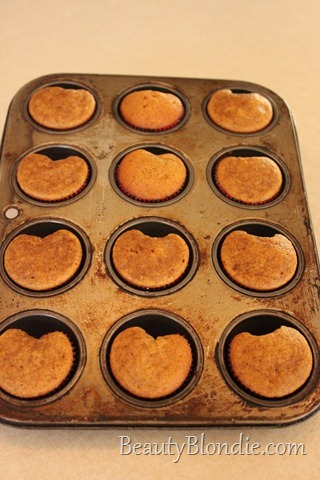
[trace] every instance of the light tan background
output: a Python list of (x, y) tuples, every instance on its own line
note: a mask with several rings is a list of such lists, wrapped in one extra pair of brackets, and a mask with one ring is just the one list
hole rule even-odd
[[(20, 87), (33, 78), (51, 73), (65, 72), (236, 79), (261, 84), (276, 92), (285, 99), (294, 114), (299, 134), (301, 153), (312, 218), (317, 241), (320, 246), (319, 186), (320, 82), (320, 3), (313, 0), (133, 0), (54, 0), (0, 0), (0, 129), (3, 130), (6, 114), (10, 101)], [(175, 478), (230, 479), (235, 477), (247, 479), (318, 479), (320, 468), (320, 412), (302, 423), (281, 429), (219, 429), (187, 431), (169, 430), (138, 430), (72, 431), (68, 430), (42, 431), (23, 430), (0, 425), (0, 477), (8, 480), (69, 479), (118, 479)], [(307, 455), (239, 456), (183, 455), (179, 463), (173, 464), (174, 456), (129, 455), (121, 456), (118, 435), (131, 435), (133, 442), (166, 442), (171, 435), (174, 441), (182, 443), (187, 435), (199, 435), (205, 433), (207, 442), (237, 442), (241, 433), (264, 446), (269, 442), (304, 442)]]

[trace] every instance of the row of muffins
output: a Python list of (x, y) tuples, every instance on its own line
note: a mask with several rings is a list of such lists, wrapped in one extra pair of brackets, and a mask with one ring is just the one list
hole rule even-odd
[[(142, 217), (121, 226), (109, 237), (104, 254), (106, 266), (111, 276), (119, 278), (128, 285), (140, 290), (150, 292), (161, 290), (165, 293), (171, 293), (168, 289), (185, 279), (180, 288), (192, 279), (198, 267), (198, 249), (195, 239), (181, 226), (173, 223), (166, 227), (165, 220), (157, 217)], [(2, 270), (3, 277), (9, 279), (11, 288), (22, 287), (22, 293), (37, 292), (41, 295), (47, 292), (62, 293), (59, 288), (85, 272), (90, 262), (87, 246), (77, 231), (63, 222), (55, 224), (39, 222), (44, 228), (41, 234), (27, 227), (13, 232), (4, 242), (1, 251), (3, 265)], [(292, 284), (293, 279), (298, 280), (302, 270), (303, 259), (298, 244), (285, 232), (271, 228), (267, 235), (259, 235), (239, 225), (217, 238), (218, 244), (213, 250), (213, 263), (216, 258), (225, 275), (230, 278), (234, 285), (239, 285), (249, 292), (259, 292), (266, 295), (270, 292), (280, 293), (282, 288)], [(154, 231), (153, 225), (157, 225), (160, 232)], [(50, 234), (47, 228), (52, 228)]]
[[(145, 401), (156, 401), (155, 406), (159, 405), (159, 401), (181, 395), (184, 388), (188, 392), (200, 378), (202, 367), (201, 344), (197, 345), (196, 337), (186, 330), (172, 326), (170, 331), (159, 333), (152, 331), (152, 321), (149, 317), (148, 326), (119, 321), (111, 327), (104, 339), (100, 355), (101, 367), (107, 383), (112, 390), (127, 400), (137, 399), (142, 407)], [(249, 331), (235, 332), (220, 350), (224, 356), (222, 368), (227, 369), (227, 373), (240, 388), (252, 398), (272, 400), (281, 400), (298, 393), (305, 386), (313, 371), (316, 360), (310, 343), (302, 330), (294, 324), (281, 323), (262, 334)], [(54, 395), (80, 375), (78, 344), (69, 332), (54, 329), (35, 336), (27, 325), (32, 319), (31, 312), (25, 319), (23, 324), (13, 321), (0, 335), (0, 365), (7, 368), (0, 368), (0, 390), (15, 399), (26, 400), (40, 400)], [(156, 323), (159, 329), (159, 317)], [(82, 368), (85, 361), (82, 357)]]
[[(28, 104), (28, 113), (33, 121), (42, 127), (58, 131), (70, 130), (86, 124), (94, 116), (96, 109), (96, 101), (94, 95), (86, 89), (69, 86), (52, 85), (40, 88), (31, 95)], [(206, 113), (211, 121), (219, 127), (231, 132), (243, 134), (257, 133), (269, 126), (274, 116), (274, 110), (271, 102), (264, 95), (254, 92), (235, 91), (225, 88), (213, 92), (209, 97), (206, 108)], [(167, 131), (177, 126), (183, 119), (185, 115), (185, 105), (181, 99), (176, 93), (156, 88), (139, 88), (125, 94), (120, 100), (118, 110), (121, 119), (126, 125), (140, 131), (153, 132), (160, 132)]]
[[(189, 323), (171, 312), (151, 309), (136, 311), (116, 321), (108, 330), (102, 342), (100, 353), (100, 367), (110, 389), (125, 400), (141, 406), (159, 406), (176, 401), (188, 393), (200, 379), (204, 360), (201, 342), (195, 331)], [(264, 399), (281, 401), (289, 396), (298, 394), (309, 378), (316, 365), (315, 344), (305, 328), (294, 319), (280, 312), (257, 311), (234, 319), (222, 334), (219, 344), (218, 364), (227, 377), (232, 376), (235, 383), (259, 402)], [(80, 330), (72, 321), (54, 312), (35, 310), (13, 315), (5, 321), (0, 336), (0, 365), (6, 365), (7, 369), (0, 369), (0, 389), (10, 395), (12, 399), (49, 401), (66, 392), (80, 376), (85, 364), (85, 343)], [(214, 356), (210, 356), (206, 361), (215, 362)], [(129, 360), (132, 368), (127, 369)]]
[[(136, 148), (123, 155), (115, 167), (114, 174), (116, 187), (125, 197), (146, 203), (161, 203), (177, 197), (186, 187), (190, 173), (185, 161), (178, 155), (172, 152), (163, 150), (159, 152), (149, 148)], [(85, 189), (89, 182), (91, 173), (90, 166), (86, 160), (78, 155), (69, 155), (54, 160), (44, 151), (31, 153), (25, 156), (19, 161), (16, 171), (16, 180), (19, 190), (30, 199), (46, 203), (57, 203), (76, 197)], [(214, 164), (210, 178), (220, 193), (226, 198), (243, 205), (265, 205), (276, 199), (283, 191), (285, 180), (282, 170), (276, 161), (265, 155), (243, 155), (225, 155)]]

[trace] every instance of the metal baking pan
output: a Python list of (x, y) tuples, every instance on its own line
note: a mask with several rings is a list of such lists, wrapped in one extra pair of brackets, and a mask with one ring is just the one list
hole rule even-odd
[[(43, 427), (95, 427), (138, 426), (161, 427), (286, 425), (305, 418), (317, 410), (320, 402), (319, 361), (320, 328), (319, 319), (319, 267), (302, 174), (296, 131), (291, 113), (284, 101), (275, 93), (259, 85), (241, 81), (82, 74), (57, 74), (35, 79), (22, 88), (11, 102), (3, 135), (1, 154), (1, 184), (0, 333), (12, 326), (23, 329), (35, 337), (56, 329), (66, 332), (75, 347), (75, 364), (68, 381), (57, 391), (46, 397), (29, 400), (17, 399), (0, 390), (0, 416), (2, 422), (18, 426)], [(245, 330), (256, 333), (269, 331), (281, 325), (290, 325), (300, 330), (308, 340), (314, 356), (314, 367), (308, 382), (294, 395), (278, 400), (258, 398), (242, 390), (232, 377), (227, 364), (228, 343), (232, 334)], [(121, 389), (110, 373), (108, 359), (110, 343), (118, 331), (131, 325), (140, 325), (153, 335), (178, 332), (186, 336), (193, 351), (193, 366), (185, 385), (172, 396), (153, 401), (136, 398)], [(248, 291), (231, 283), (219, 265), (219, 247), (222, 237), (236, 227), (263, 235), (279, 232), (289, 236), (298, 251), (298, 267), (294, 279), (285, 288), (264, 294)], [(62, 227), (74, 232), (81, 241), (84, 257), (80, 270), (71, 283), (56, 290), (41, 293), (26, 291), (16, 285), (7, 277), (3, 264), (3, 253), (9, 241), (21, 232), (42, 236)], [(191, 262), (183, 281), (170, 289), (159, 291), (142, 291), (126, 285), (114, 272), (110, 255), (113, 243), (120, 232), (135, 227), (156, 236), (178, 231), (190, 246)], [(182, 193), (166, 202), (150, 204), (127, 198), (118, 188), (114, 178), (117, 162), (127, 152), (136, 148), (146, 148), (152, 151), (172, 151), (182, 158), (188, 168), (188, 181)], [(85, 190), (78, 197), (59, 203), (46, 204), (32, 200), (20, 191), (15, 178), (18, 162), (29, 152), (43, 152), (54, 158), (72, 153), (82, 156), (90, 164), (91, 177)], [(263, 206), (248, 206), (234, 203), (221, 195), (212, 181), (212, 168), (217, 159), (229, 152), (238, 155), (246, 152), (268, 156), (277, 162), (283, 172), (284, 188), (277, 199)], [(96, 97), (97, 108), (93, 118), (81, 128), (62, 132), (47, 130), (34, 123), (28, 113), (28, 99), (37, 88), (49, 85), (85, 87)], [(271, 101), (274, 111), (273, 120), (267, 128), (255, 134), (235, 134), (221, 130), (212, 124), (206, 113), (206, 103), (211, 93), (220, 88), (261, 93)], [(158, 133), (140, 132), (126, 126), (118, 112), (118, 103), (124, 93), (139, 88), (156, 88), (177, 93), (185, 105), (185, 119), (174, 129)]]

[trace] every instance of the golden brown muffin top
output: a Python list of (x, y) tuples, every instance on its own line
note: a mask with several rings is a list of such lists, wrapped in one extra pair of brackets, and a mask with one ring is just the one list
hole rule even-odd
[(125, 232), (119, 236), (115, 242), (112, 252), (112, 258), (116, 270), (121, 277), (128, 283), (141, 288), (149, 289), (163, 288), (172, 284), (178, 280), (184, 273), (187, 268), (190, 254), (188, 245), (179, 235), (171, 233), (163, 237), (151, 237), (138, 230), (134, 229)]
[(0, 387), (8, 393), (21, 398), (30, 398), (42, 396), (50, 393), (57, 389), (66, 379), (72, 368), (74, 355), (72, 345), (68, 338), (64, 333), (57, 331), (46, 334), (38, 339), (31, 336), (19, 329), (9, 329), (0, 336)]
[(119, 186), (123, 192), (130, 196), (143, 201), (161, 201), (171, 197), (178, 193), (182, 188), (186, 180), (187, 172), (184, 162), (175, 154), (169, 153), (156, 155), (146, 150), (139, 149), (128, 153), (123, 157), (117, 169), (117, 178)]
[(65, 229), (61, 229), (42, 238), (34, 235), (21, 234), (15, 237), (9, 244), (4, 255), (4, 264), (6, 272), (13, 281), (24, 288), (37, 291), (43, 291), (52, 289), (60, 286), (72, 278), (77, 271), (81, 263), (82, 257), (82, 249), (80, 241), (75, 234)]
[(267, 157), (260, 156), (244, 157), (229, 156), (224, 158), (218, 162), (214, 173), (216, 182), (219, 189), (227, 196), (238, 202), (249, 204), (258, 204), (265, 203), (273, 199), (280, 192), (282, 185), (282, 173), (276, 162)]
[(35, 153), (31, 153), (22, 159), (17, 170), (17, 181), (22, 191), (27, 195), (35, 199), (42, 201), (60, 201), (73, 196), (83, 188), (87, 180), (89, 173), (89, 168), (85, 160), (77, 156), (71, 156), (58, 160), (52, 160), (46, 155)]
[(281, 326), (280, 328), (268, 334), (257, 336), (251, 334), (247, 332), (240, 333), (233, 338), (230, 345), (229, 356), (230, 365), (233, 371), (235, 376), (243, 386), (252, 392), (264, 397), (273, 398), (279, 398), (293, 393), (305, 384), (310, 375), (313, 364), (313, 356), (309, 344), (303, 335), (297, 330), (291, 327)]
[(252, 235), (240, 230), (235, 230), (227, 235), (222, 244), (220, 255), (223, 268), (229, 277), (238, 284), (246, 288), (258, 291), (267, 291), (277, 289), (283, 286), (291, 280), (295, 273), (297, 265), (297, 257), (295, 249), (289, 239), (281, 234), (277, 234), (272, 237), (263, 237)]
[(192, 364), (192, 353), (191, 348), (187, 340), (181, 334), (172, 334), (163, 336), (159, 336), (155, 339), (139, 327), (130, 327), (118, 334), (112, 344), (110, 354), (110, 362), (111, 370), (116, 379), (123, 388), (132, 394), (141, 398), (154, 399), (163, 397), (171, 394), (181, 387), (187, 378)]
[(184, 107), (182, 102), (179, 97), (173, 94), (155, 90), (139, 90), (127, 94), (120, 103), (120, 112), (124, 121), (135, 128), (146, 130), (163, 130), (171, 128), (180, 121), (184, 114)]
[(221, 127), (232, 132), (239, 133), (253, 133), (259, 131), (268, 126), (272, 119), (273, 115), (273, 110), (272, 105), (269, 100), (259, 93), (235, 93), (229, 89), (221, 89), (212, 94), (207, 105), (207, 112), (212, 121)]
[(51, 86), (41, 88), (31, 95), (28, 107), (30, 115), (36, 123), (47, 128), (59, 130), (66, 130), (78, 127), (86, 123), (94, 114), (96, 106), (96, 102), (94, 96), (88, 91), (84, 89), (78, 89), (64, 88), (57, 86)]

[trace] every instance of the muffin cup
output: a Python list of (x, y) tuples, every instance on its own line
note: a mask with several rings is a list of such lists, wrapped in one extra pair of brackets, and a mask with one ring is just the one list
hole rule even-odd
[[(180, 225), (168, 219), (157, 217), (141, 217), (125, 223), (113, 233), (107, 242), (104, 256), (108, 272), (114, 282), (121, 288), (127, 292), (141, 296), (152, 297), (156, 297), (173, 293), (184, 287), (194, 276), (198, 267), (199, 259), (198, 249), (195, 241), (191, 235)], [(154, 237), (163, 237), (171, 233), (179, 235), (187, 244), (189, 248), (189, 262), (187, 267), (183, 274), (173, 282), (162, 287), (156, 288), (149, 288), (138, 287), (127, 282), (121, 276), (115, 269), (112, 259), (112, 250), (115, 242), (123, 233), (132, 229), (136, 229), (147, 235)]]
[(216, 170), (218, 166), (219, 162), (217, 162), (215, 166), (213, 174), (215, 183), (220, 192), (227, 198), (233, 202), (238, 203), (245, 205), (255, 206), (259, 206), (263, 205), (268, 204), (277, 198), (281, 192), (282, 188), (281, 188), (272, 196), (267, 200), (263, 201), (255, 202), (247, 202), (236, 198), (230, 195), (219, 182), (216, 176)]
[[(126, 128), (133, 131), (149, 135), (158, 134), (164, 134), (175, 131), (184, 125), (188, 119), (190, 114), (190, 110), (189, 103), (184, 95), (169, 85), (158, 84), (154, 83), (147, 83), (145, 84), (135, 85), (122, 92), (115, 98), (113, 106), (113, 112), (115, 117), (120, 124)], [(125, 96), (136, 91), (141, 91), (144, 90), (153, 90), (174, 95), (181, 100), (184, 110), (180, 118), (175, 122), (170, 124), (165, 127), (156, 129), (146, 129), (138, 127), (127, 122), (123, 117), (120, 111), (120, 105)]]
[[(299, 282), (304, 270), (304, 256), (301, 247), (295, 238), (281, 226), (254, 219), (249, 220), (244, 220), (228, 226), (222, 230), (215, 240), (212, 249), (212, 256), (213, 264), (218, 274), (225, 283), (237, 291), (251, 296), (260, 297), (274, 297), (288, 292)], [(271, 290), (256, 290), (245, 287), (229, 276), (223, 267), (220, 258), (220, 253), (222, 244), (227, 235), (236, 230), (241, 230), (253, 235), (264, 237), (271, 237), (277, 234), (282, 234), (290, 240), (295, 249), (297, 257), (297, 267), (294, 275), (291, 280), (281, 287)]]
[[(204, 99), (202, 105), (202, 112), (204, 117), (209, 124), (217, 130), (224, 134), (227, 134), (242, 137), (246, 137), (257, 136), (262, 135), (270, 131), (275, 126), (277, 122), (279, 117), (279, 113), (276, 105), (272, 98), (265, 92), (261, 90), (256, 86), (254, 90), (246, 88), (241, 87), (235, 83), (221, 87), (210, 92)], [(269, 101), (272, 107), (273, 115), (271, 121), (264, 127), (257, 130), (239, 132), (232, 130), (226, 128), (221, 126), (210, 118), (207, 107), (212, 95), (222, 89), (226, 89), (231, 90), (233, 94), (248, 94), (257, 93), (261, 95)]]
[[(201, 375), (203, 367), (203, 349), (199, 337), (189, 323), (171, 312), (157, 309), (147, 309), (133, 312), (118, 320), (110, 329), (107, 333), (103, 341), (100, 352), (100, 366), (105, 380), (111, 390), (124, 401), (140, 407), (151, 408), (167, 406), (180, 400), (190, 393), (197, 383)], [(159, 336), (174, 334), (181, 334), (188, 342), (192, 351), (192, 364), (188, 375), (183, 384), (173, 393), (164, 397), (152, 399), (147, 399), (136, 396), (128, 392), (117, 382), (112, 373), (109, 359), (111, 347), (113, 341), (119, 333), (128, 328), (137, 326), (142, 328), (150, 335), (155, 338)]]
[[(49, 206), (66, 205), (82, 198), (90, 189), (95, 181), (96, 173), (96, 168), (92, 158), (85, 152), (77, 148), (58, 144), (44, 147), (43, 146), (39, 149), (27, 152), (20, 157), (14, 166), (11, 178), (13, 187), (18, 195), (25, 201), (32, 204), (40, 206)], [(17, 180), (17, 173), (19, 165), (23, 158), (32, 153), (42, 154), (45, 155), (54, 161), (66, 158), (72, 156), (77, 156), (83, 159), (88, 164), (88, 175), (83, 185), (78, 190), (73, 192), (73, 194), (57, 200), (42, 200), (31, 196), (24, 192)]]
[[(7, 285), (17, 292), (28, 296), (37, 297), (47, 297), (63, 293), (74, 286), (83, 278), (89, 267), (91, 262), (92, 248), (89, 240), (85, 233), (75, 225), (65, 220), (59, 219), (39, 219), (31, 221), (18, 227), (7, 236), (0, 249), (0, 273)], [(12, 280), (6, 271), (4, 265), (4, 255), (8, 246), (13, 239), (19, 235), (23, 234), (32, 235), (40, 237), (45, 237), (61, 229), (65, 229), (75, 234), (81, 243), (82, 251), (82, 257), (81, 264), (71, 279), (57, 287), (50, 289), (38, 291), (25, 288), (19, 285)]]
[[(97, 119), (100, 114), (101, 110), (101, 102), (98, 97), (97, 92), (92, 89), (89, 85), (85, 85), (74, 81), (64, 80), (60, 81), (42, 84), (36, 89), (32, 91), (26, 99), (24, 104), (23, 111), (24, 115), (27, 120), (32, 126), (38, 130), (52, 134), (58, 134), (71, 133), (85, 129), (92, 125)], [(81, 90), (85, 90), (89, 92), (94, 97), (95, 101), (95, 109), (91, 117), (86, 121), (73, 127), (69, 128), (57, 128), (47, 127), (38, 122), (34, 119), (30, 113), (29, 108), (29, 103), (32, 96), (36, 91), (41, 90), (48, 87), (59, 87), (64, 89)]]
[[(180, 200), (182, 198), (188, 193), (192, 186), (194, 181), (194, 172), (193, 167), (188, 158), (179, 151), (177, 151), (171, 147), (168, 147), (164, 145), (144, 144), (140, 144), (125, 150), (115, 157), (111, 165), (109, 173), (109, 180), (115, 191), (125, 200), (136, 205), (141, 206), (154, 207), (165, 206)], [(186, 168), (186, 178), (184, 183), (179, 190), (176, 191), (173, 195), (157, 200), (147, 200), (134, 196), (123, 189), (118, 179), (117, 171), (122, 159), (129, 153), (135, 150), (139, 150), (142, 149), (157, 155), (171, 153), (179, 157), (183, 162)]]
[[(282, 201), (287, 194), (290, 188), (290, 176), (287, 168), (284, 162), (271, 152), (260, 147), (237, 147), (233, 149), (224, 149), (212, 157), (207, 166), (207, 179), (210, 187), (218, 197), (230, 204), (241, 208), (252, 209), (261, 209), (268, 208)], [(215, 174), (217, 167), (220, 161), (229, 156), (238, 157), (267, 157), (274, 161), (281, 170), (282, 178), (282, 185), (279, 191), (272, 197), (266, 201), (260, 202), (245, 202), (231, 196), (218, 182)]]
[[(308, 329), (298, 320), (286, 313), (280, 311), (268, 310), (257, 310), (243, 314), (231, 321), (222, 334), (216, 350), (216, 360), (222, 375), (228, 386), (240, 396), (245, 399), (247, 403), (251, 403), (270, 408), (290, 405), (300, 401), (314, 389), (319, 372), (319, 357), (318, 348), (314, 338)], [(231, 341), (238, 333), (247, 332), (253, 335), (266, 335), (281, 327), (285, 326), (293, 328), (299, 331), (307, 341), (311, 350), (313, 358), (313, 367), (310, 375), (305, 384), (291, 394), (277, 398), (269, 398), (261, 396), (251, 391), (243, 385), (235, 375), (229, 361), (229, 350)]]
[(28, 407), (46, 404), (55, 401), (67, 393), (76, 383), (80, 377), (86, 361), (86, 353), (85, 344), (81, 333), (79, 329), (72, 321), (60, 314), (49, 310), (35, 309), (20, 312), (6, 319), (2, 324), (0, 330), (0, 335), (10, 329), (18, 329), (25, 332), (32, 337), (39, 338), (48, 333), (58, 331), (64, 333), (68, 338), (72, 346), (74, 355), (72, 367), (68, 375), (59, 387), (44, 395), (30, 398), (21, 398), (9, 394), (0, 388), (0, 396), (8, 402), (20, 406)]

